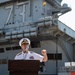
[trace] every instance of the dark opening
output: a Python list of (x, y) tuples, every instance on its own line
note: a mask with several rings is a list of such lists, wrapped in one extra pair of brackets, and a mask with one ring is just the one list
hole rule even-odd
[(55, 54), (55, 59), (60, 60), (62, 60), (62, 54), (60, 53), (61, 54), (57, 53), (59, 54)]
[(13, 49), (10, 47), (6, 47), (6, 51), (9, 51)]
[(41, 41), (32, 41), (31, 43), (31, 47), (34, 48), (40, 48), (41, 47), (40, 42)]
[(22, 48), (19, 46), (15, 46), (11, 48), (13, 48), (13, 50), (17, 50)]
[(0, 53), (3, 53), (4, 52), (4, 48), (0, 48)]
[(49, 54), (51, 53), (47, 54), (49, 60), (53, 60), (54, 58), (54, 54)]
[(48, 55), (48, 59), (51, 60), (62, 60), (62, 54), (60, 53), (57, 54), (51, 53), (46, 54)]

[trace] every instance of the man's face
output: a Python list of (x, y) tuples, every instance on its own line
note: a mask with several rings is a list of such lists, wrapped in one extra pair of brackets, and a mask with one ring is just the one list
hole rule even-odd
[(27, 43), (23, 43), (21, 46), (22, 50), (25, 51), (26, 51), (27, 47), (29, 44)]

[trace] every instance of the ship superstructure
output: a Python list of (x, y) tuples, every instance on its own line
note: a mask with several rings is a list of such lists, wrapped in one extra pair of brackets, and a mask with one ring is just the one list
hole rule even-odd
[(74, 61), (75, 59), (75, 55), (74, 57), (75, 51), (75, 31), (70, 28), (60, 21), (58, 19), (59, 17), (68, 12), (71, 11), (71, 8), (66, 4), (61, 5), (62, 0), (0, 0), (0, 75), (8, 75), (8, 60), (10, 60), (14, 59), (15, 55), (19, 52), (21, 51), (21, 49), (18, 44), (19, 40), (24, 37), (30, 38), (31, 42), (30, 50), (36, 52), (40, 54), (42, 49), (46, 49), (47, 50), (48, 58), (49, 58), (48, 62), (45, 63), (45, 68), (43, 68), (43, 72), (38, 73), (41, 75), (48, 75), (52, 74), (54, 75), (58, 74), (58, 68), (62, 67), (64, 64), (64, 62)]

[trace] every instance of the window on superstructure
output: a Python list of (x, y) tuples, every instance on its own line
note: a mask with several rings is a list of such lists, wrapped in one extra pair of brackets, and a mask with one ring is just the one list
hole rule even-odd
[(52, 53), (48, 53), (47, 55), (49, 60), (53, 60), (54, 58), (54, 54)]
[(55, 59), (60, 60), (62, 60), (62, 54), (60, 53), (56, 54), (55, 55)]
[(10, 47), (6, 47), (6, 51), (9, 51), (13, 49)]
[(0, 64), (2, 64), (1, 58), (0, 60)]
[(13, 48), (13, 50), (18, 50), (22, 48), (19, 46), (15, 46), (11, 48)]
[(4, 48), (0, 48), (0, 53), (3, 53), (4, 52)]
[(62, 54), (60, 53), (57, 54), (53, 53), (48, 53), (47, 56), (48, 54), (48, 59), (51, 60), (62, 60)]
[(31, 43), (31, 47), (34, 48), (40, 48), (41, 47), (40, 42), (41, 41), (32, 41)]

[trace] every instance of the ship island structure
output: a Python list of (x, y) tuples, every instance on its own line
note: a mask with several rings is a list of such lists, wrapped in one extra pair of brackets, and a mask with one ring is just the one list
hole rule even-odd
[(20, 52), (21, 50), (21, 49), (18, 43), (20, 39), (25, 37), (30, 39), (31, 40), (30, 51), (33, 51), (38, 53), (41, 54), (41, 50), (44, 49), (46, 49), (47, 50), (48, 60), (43, 66), (40, 72), (39, 71), (39, 75), (75, 75), (75, 40), (75, 31), (73, 30), (69, 27), (57, 19), (61, 16), (72, 10), (65, 2), (62, 6), (61, 3), (64, 0), (0, 0), (0, 75), (9, 75), (8, 72), (8, 60), (13, 60), (16, 54)]

